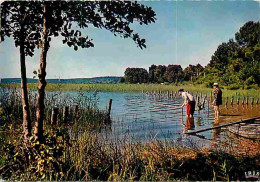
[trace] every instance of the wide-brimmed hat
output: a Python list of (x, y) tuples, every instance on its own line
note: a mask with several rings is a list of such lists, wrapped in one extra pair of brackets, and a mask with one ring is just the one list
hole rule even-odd
[(185, 90), (183, 89), (179, 89), (178, 92), (183, 92)]
[(213, 85), (214, 86), (218, 86), (218, 83), (215, 82)]

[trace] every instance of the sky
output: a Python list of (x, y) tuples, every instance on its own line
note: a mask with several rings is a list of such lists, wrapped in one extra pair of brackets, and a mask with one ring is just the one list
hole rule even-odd
[[(251, 0), (237, 1), (233, 0), (229, 1), (162, 1), (139, 1), (139, 3), (149, 6), (156, 12), (157, 21), (153, 24), (145, 25), (134, 24), (131, 26), (141, 37), (146, 39), (147, 48), (142, 50), (136, 46), (132, 39), (123, 39), (119, 37), (115, 37), (112, 33), (106, 30), (91, 27), (82, 31), (83, 34), (88, 36), (93, 39), (95, 46), (94, 48), (74, 50), (66, 45), (62, 45), (62, 37), (53, 38), (47, 57), (47, 78), (85, 78), (103, 76), (123, 76), (124, 72), (127, 67), (139, 67), (148, 69), (151, 64), (160, 65), (179, 64), (184, 68), (190, 64), (196, 64), (207, 65), (216, 49), (222, 42), (226, 42), (230, 39), (235, 37), (235, 33), (238, 32), (240, 27), (248, 21), (260, 21), (260, 2)], [(20, 77), (19, 48), (15, 47), (12, 39), (5, 39), (5, 41), (0, 43), (0, 78), (15, 78)], [(34, 70), (38, 70), (40, 55), (40, 50), (36, 50), (34, 57), (26, 57), (27, 77), (32, 79)]]

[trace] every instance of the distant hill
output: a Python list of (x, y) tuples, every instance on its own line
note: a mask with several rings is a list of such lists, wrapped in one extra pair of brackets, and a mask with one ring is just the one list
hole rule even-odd
[[(100, 77), (86, 78), (82, 78), (64, 79), (47, 79), (47, 82), (50, 83), (118, 83), (121, 77), (108, 76), (106, 77)], [(21, 83), (21, 79), (19, 78), (2, 78), (0, 82), (1, 83)], [(27, 81), (29, 83), (37, 83), (38, 81), (38, 79), (34, 79), (28, 78)]]

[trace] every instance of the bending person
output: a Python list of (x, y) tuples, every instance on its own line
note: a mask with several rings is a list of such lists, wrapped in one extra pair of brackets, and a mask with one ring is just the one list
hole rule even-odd
[(195, 100), (193, 96), (191, 96), (193, 95), (189, 93), (184, 91), (184, 89), (179, 89), (178, 91), (179, 95), (180, 95), (184, 98), (184, 102), (182, 106), (179, 108), (183, 108), (186, 104), (186, 117), (188, 117), (192, 118), (194, 114), (195, 108)]

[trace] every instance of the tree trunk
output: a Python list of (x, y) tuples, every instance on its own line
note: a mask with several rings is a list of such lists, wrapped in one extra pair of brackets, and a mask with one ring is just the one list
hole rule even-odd
[(20, 58), (21, 76), (21, 88), (22, 96), (23, 114), (23, 125), (24, 139), (27, 140), (31, 134), (31, 125), (30, 114), (28, 97), (27, 86), (26, 67), (25, 63), (25, 59), (24, 40), (24, 29), (23, 25), (21, 25), (20, 36)]
[(43, 29), (42, 36), (41, 40), (42, 40), (41, 44), (42, 48), (41, 49), (40, 64), (38, 72), (38, 78), (39, 76), (38, 83), (38, 88), (37, 101), (36, 118), (34, 134), (36, 140), (43, 141), (43, 129), (44, 111), (45, 107), (44, 102), (45, 92), (45, 88), (47, 84), (45, 77), (46, 77), (46, 62), (47, 52), (49, 47), (48, 38), (48, 32), (47, 21), (46, 14), (47, 16), (46, 9), (46, 4), (44, 4), (43, 17)]

